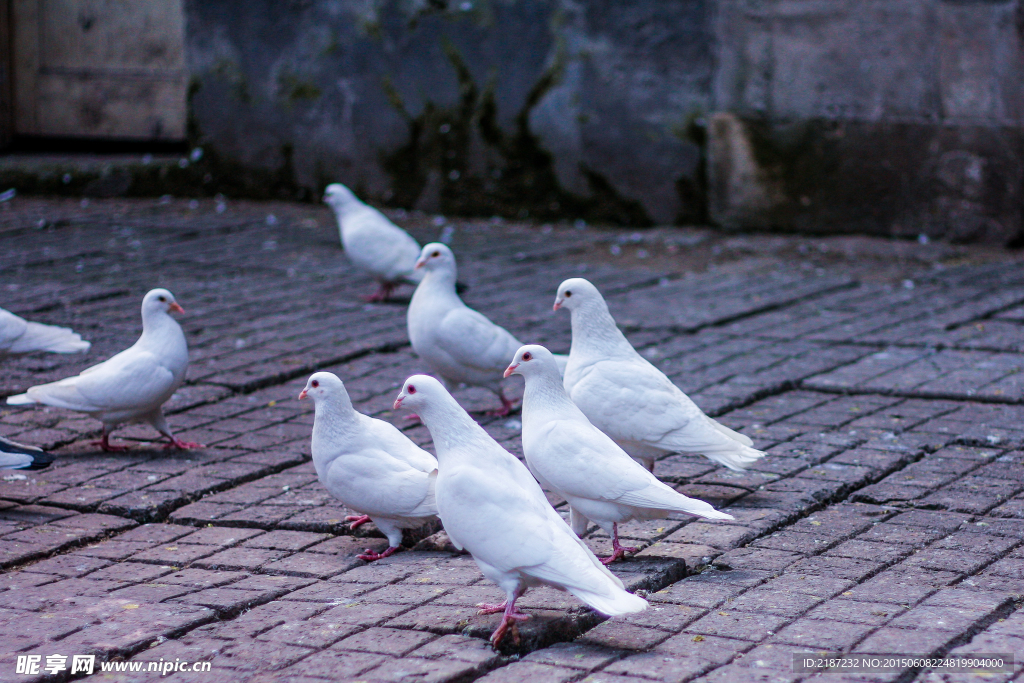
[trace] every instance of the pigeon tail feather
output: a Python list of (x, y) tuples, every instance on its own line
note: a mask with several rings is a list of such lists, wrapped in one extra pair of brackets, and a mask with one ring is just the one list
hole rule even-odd
[(18, 469), (35, 470), (47, 468), (54, 460), (55, 456), (38, 448), (22, 444), (0, 437), (0, 469)]
[(646, 509), (680, 512), (709, 519), (734, 519), (731, 515), (717, 511), (712, 505), (704, 501), (686, 496), (677, 492), (660, 482), (656, 482), (645, 488), (625, 494), (616, 501), (628, 505)]
[(732, 448), (721, 446), (711, 446), (702, 448), (699, 452), (709, 459), (735, 471), (743, 471), (765, 455), (764, 452), (745, 446), (735, 441)]
[(617, 588), (609, 593), (599, 593), (577, 587), (567, 587), (568, 591), (581, 600), (589, 605), (597, 611), (607, 616), (612, 616), (640, 612), (648, 607), (647, 601), (640, 597)]
[(74, 353), (87, 351), (90, 347), (91, 343), (82, 339), (80, 335), (70, 329), (62, 327), (37, 323), (29, 321), (24, 334), (9, 348), (9, 353), (25, 353), (35, 351), (45, 351), (57, 353)]
[(712, 418), (708, 417), (708, 419), (716, 430), (733, 440), (748, 447), (752, 447), (753, 443), (752, 439), (745, 435), (735, 431), (718, 422)]
[(37, 402), (27, 395), (27, 393), (16, 395), (14, 395), (7, 397), (7, 405), (33, 405)]

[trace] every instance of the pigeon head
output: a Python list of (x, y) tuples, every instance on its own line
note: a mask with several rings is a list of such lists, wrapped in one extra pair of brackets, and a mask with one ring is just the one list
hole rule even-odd
[(513, 358), (511, 363), (504, 373), (505, 379), (513, 374), (520, 375), (527, 377), (539, 373), (547, 372), (559, 377), (559, 369), (553, 354), (547, 349), (540, 345), (525, 345), (518, 349)]
[(329, 372), (317, 372), (310, 376), (305, 387), (299, 394), (298, 399), (302, 400), (308, 397), (312, 398), (316, 402), (328, 397), (333, 396), (345, 391), (343, 382), (334, 374)]
[(553, 307), (554, 312), (564, 307), (571, 311), (579, 308), (588, 303), (596, 301), (603, 301), (603, 297), (594, 285), (584, 278), (570, 278), (561, 283), (558, 289)]
[(327, 186), (325, 190), (323, 201), (330, 206), (336, 211), (340, 211), (359, 201), (353, 192), (345, 186), (339, 183), (335, 183)]
[(177, 303), (175, 298), (171, 292), (162, 288), (156, 288), (147, 293), (143, 300), (142, 309), (143, 318), (156, 313), (172, 313), (170, 312), (184, 313), (184, 309)]
[(439, 242), (426, 244), (422, 249), (421, 253), (414, 267), (417, 269), (424, 269), (428, 271), (443, 271), (455, 273), (456, 267), (456, 263), (454, 255), (449, 247)]
[(447, 391), (438, 379), (425, 375), (414, 375), (407, 379), (394, 403), (393, 407), (396, 411), (401, 408), (405, 408), (422, 412), (424, 407), (437, 402), (443, 395), (447, 395)]

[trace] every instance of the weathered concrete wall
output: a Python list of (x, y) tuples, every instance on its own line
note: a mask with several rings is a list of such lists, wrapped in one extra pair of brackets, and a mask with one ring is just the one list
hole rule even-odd
[(699, 219), (704, 215), (700, 147), (687, 137), (687, 125), (708, 110), (712, 70), (709, 4), (703, 0), (654, 0), (646, 3), (486, 0), (469, 2), (344, 0), (240, 3), (235, 0), (193, 0), (187, 4), (189, 64), (193, 79), (191, 103), (194, 136), (219, 161), (294, 177), (294, 189), (316, 190), (339, 179), (373, 200), (446, 212), (551, 217), (572, 216), (631, 224)]
[(204, 147), (215, 178), (235, 177), (240, 188), (270, 183), (279, 194), (311, 196), (338, 179), (373, 201), (452, 213), (598, 220), (637, 225), (711, 220), (727, 228), (753, 227), (824, 232), (850, 231), (1010, 242), (1021, 239), (1024, 185), (1024, 0), (590, 0), (305, 0), (246, 2), (235, 0), (187, 0), (188, 60), (192, 75), (191, 136)]
[(719, 0), (716, 28), (718, 63), (715, 76), (715, 109), (721, 112), (709, 129), (711, 216), (718, 224), (736, 227), (758, 226), (829, 232), (853, 231), (1003, 242), (1020, 241), (1024, 227), (1024, 3), (1011, 0)]

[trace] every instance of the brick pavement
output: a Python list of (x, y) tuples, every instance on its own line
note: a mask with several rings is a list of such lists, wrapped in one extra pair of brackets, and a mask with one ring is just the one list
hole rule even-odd
[[(169, 422), (181, 438), (209, 444), (206, 449), (177, 454), (153, 446), (149, 427), (122, 428), (116, 436), (136, 444), (127, 454), (101, 454), (88, 444), (100, 425), (88, 418), (54, 409), (3, 409), (0, 434), (55, 449), (60, 458), (47, 471), (4, 473), (0, 489), (0, 680), (66, 680), (67, 674), (14, 675), (17, 655), (96, 654), (103, 662), (210, 661), (216, 676), (233, 681), (724, 681), (929, 681), (1006, 680), (1020, 673), (978, 676), (909, 669), (890, 674), (795, 674), (793, 653), (1013, 653), (1024, 659), (1024, 493), (1024, 271), (1012, 256), (944, 245), (717, 235), (695, 229), (642, 233), (477, 221), (451, 221), (466, 300), (525, 339), (568, 350), (568, 316), (549, 313), (556, 285), (579, 273), (598, 283), (633, 343), (713, 415), (752, 436), (770, 455), (746, 473), (733, 473), (692, 455), (670, 455), (656, 465), (659, 477), (734, 514), (734, 522), (713, 524), (683, 517), (624, 525), (622, 535), (643, 551), (613, 568), (632, 589), (646, 591), (652, 607), (640, 615), (604, 621), (563, 593), (535, 589), (519, 603), (535, 617), (521, 626), (522, 645), (494, 653), (485, 641), (500, 616), (478, 616), (474, 604), (501, 598), (468, 557), (448, 553), (435, 527), (407, 536), (411, 550), (369, 565), (355, 558), (362, 549), (386, 544), (371, 524), (352, 534), (342, 522), (347, 512), (318, 485), (308, 454), (312, 410), (295, 398), (314, 368), (342, 376), (358, 409), (385, 419), (403, 378), (422, 369), (406, 342), (403, 304), (366, 305), (358, 298), (373, 286), (346, 264), (327, 210), (304, 205), (187, 203), (182, 201), (80, 202), (19, 199), (0, 208), (1, 305), (36, 320), (70, 325), (95, 344), (86, 356), (35, 355), (5, 360), (0, 395), (71, 374), (125, 347), (138, 336), (140, 296), (152, 286), (167, 286), (183, 304), (192, 360), (187, 382), (171, 401)], [(480, 420), (500, 443), (520, 454), (518, 417)], [(422, 242), (437, 237), (443, 219), (395, 213)], [(457, 397), (472, 410), (483, 411), (494, 401), (485, 391), (464, 390)], [(96, 681), (156, 680), (157, 674), (106, 673)], [(602, 553), (608, 542), (595, 527), (585, 540)], [(175, 673), (167, 681), (209, 680), (210, 673)], [(430, 448), (426, 429), (405, 427), (410, 437)]]

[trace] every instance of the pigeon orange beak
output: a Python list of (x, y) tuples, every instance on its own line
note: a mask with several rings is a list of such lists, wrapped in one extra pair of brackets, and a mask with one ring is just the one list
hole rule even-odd
[(504, 378), (508, 378), (518, 367), (520, 363), (513, 363), (506, 369), (503, 375)]
[(306, 389), (303, 389), (298, 396), (298, 400), (302, 400), (307, 398), (307, 393)]
[(562, 305), (562, 301), (559, 297), (558, 299), (556, 299), (553, 305), (553, 309), (552, 310), (557, 312), (560, 309)]
[(393, 409), (396, 410), (400, 409), (402, 401), (404, 397), (400, 394), (396, 399), (393, 405)]
[(173, 312), (180, 313), (184, 314), (184, 309), (177, 302), (173, 302), (169, 307), (168, 312)]
[(426, 261), (422, 259), (418, 259), (416, 263), (414, 265), (414, 270), (417, 270), (421, 268), (425, 265)]

